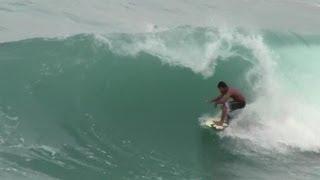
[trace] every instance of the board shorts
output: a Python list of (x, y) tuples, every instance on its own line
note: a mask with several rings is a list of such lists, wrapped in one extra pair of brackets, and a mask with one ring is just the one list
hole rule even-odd
[(231, 112), (235, 110), (244, 108), (246, 105), (247, 104), (243, 101), (244, 102), (233, 101), (229, 101), (231, 102), (227, 102), (226, 104), (229, 110), (229, 112)]

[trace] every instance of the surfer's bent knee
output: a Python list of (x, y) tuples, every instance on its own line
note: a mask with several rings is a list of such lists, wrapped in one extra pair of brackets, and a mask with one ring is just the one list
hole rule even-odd
[(228, 109), (228, 105), (229, 104), (226, 103), (222, 104), (221, 109), (225, 111), (229, 110)]

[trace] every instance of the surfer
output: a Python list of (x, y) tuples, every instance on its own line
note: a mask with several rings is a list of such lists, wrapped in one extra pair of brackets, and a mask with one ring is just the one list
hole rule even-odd
[[(221, 94), (217, 97), (211, 100), (210, 103), (214, 103), (215, 105), (216, 106), (220, 104), (221, 104), (222, 112), (220, 121), (215, 123), (215, 124), (219, 126), (223, 126), (224, 123), (228, 124), (229, 118), (229, 117), (228, 113), (233, 111), (237, 109), (241, 109), (245, 107), (246, 103), (245, 97), (242, 94), (239, 90), (233, 88), (228, 86), (225, 82), (221, 81), (220, 81), (217, 86)], [(230, 102), (230, 98), (232, 99)]]

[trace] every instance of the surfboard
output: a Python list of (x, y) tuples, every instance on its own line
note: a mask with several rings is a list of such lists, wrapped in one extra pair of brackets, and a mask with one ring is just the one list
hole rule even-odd
[(219, 126), (215, 124), (216, 122), (220, 121), (220, 118), (216, 117), (208, 117), (203, 123), (204, 126), (215, 129), (216, 130), (224, 130), (227, 126), (228, 128), (228, 124), (224, 123), (223, 126)]

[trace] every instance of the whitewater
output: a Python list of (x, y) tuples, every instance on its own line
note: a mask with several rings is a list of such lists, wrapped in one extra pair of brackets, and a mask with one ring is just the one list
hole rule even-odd
[[(237, 179), (320, 179), (319, 155), (320, 151), (320, 86), (318, 81), (320, 62), (320, 0), (303, 1), (298, 0), (266, 1), (241, 0), (235, 1), (185, 1), (179, 0), (151, 1), (111, 0), (75, 1), (29, 0), (19, 1), (0, 0), (0, 179)], [(216, 83), (222, 80), (244, 92), (248, 100), (245, 110), (235, 118), (226, 130), (218, 132), (201, 127), (201, 119), (219, 112), (204, 101), (217, 95)]]

